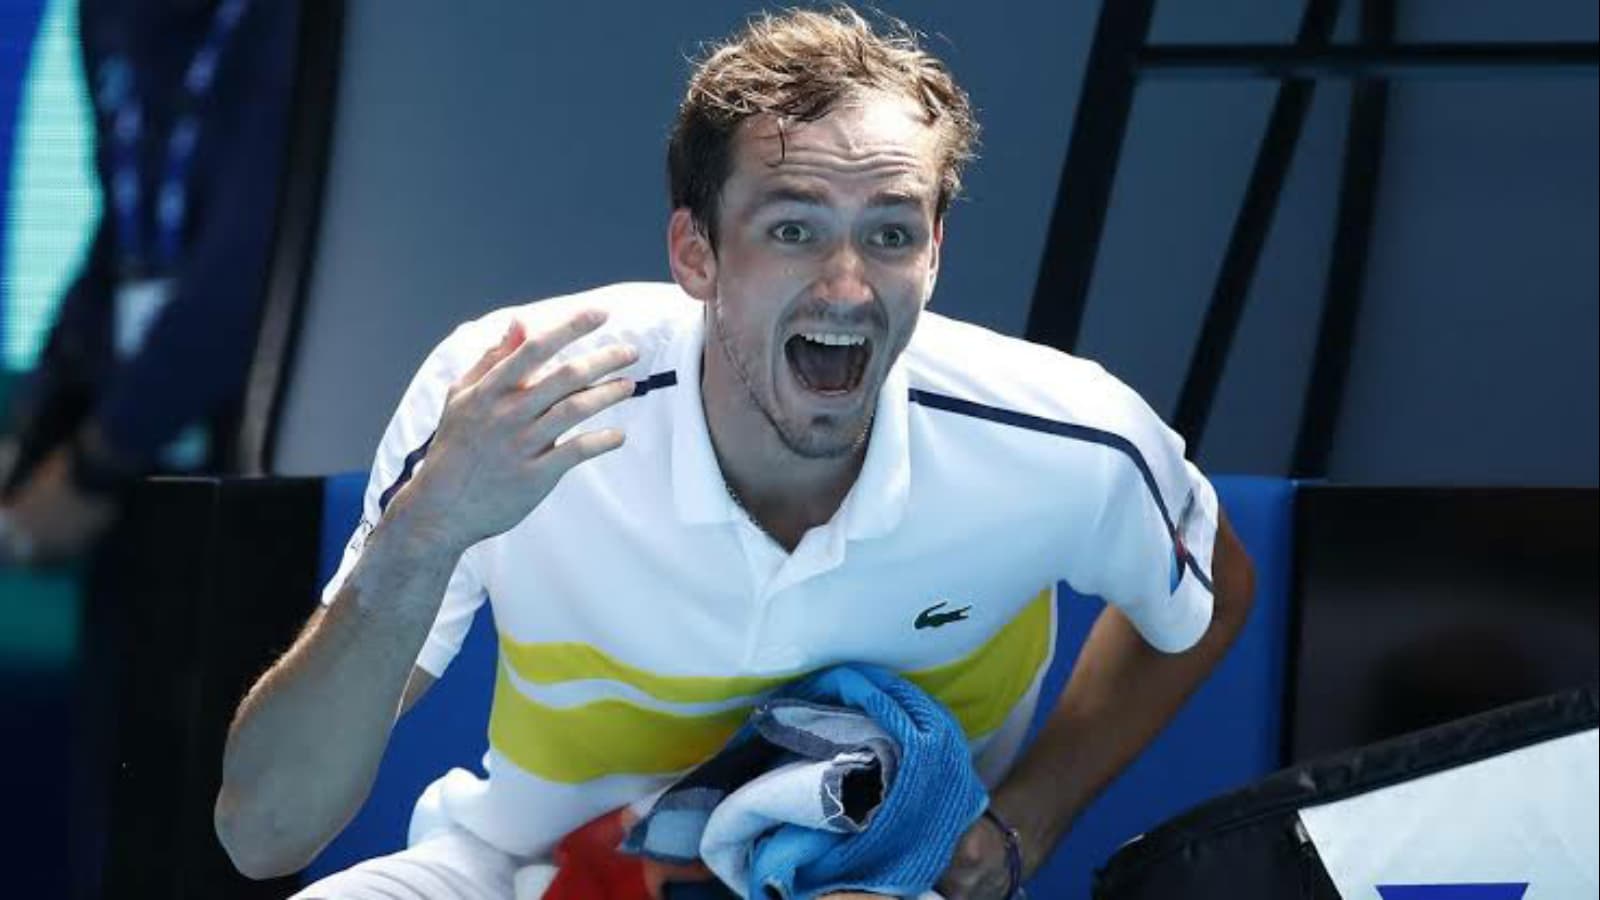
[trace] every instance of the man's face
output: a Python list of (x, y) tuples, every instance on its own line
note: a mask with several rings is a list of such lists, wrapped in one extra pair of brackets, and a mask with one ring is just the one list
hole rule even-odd
[(936, 275), (942, 231), (934, 219), (938, 188), (937, 135), (909, 100), (884, 94), (844, 103), (818, 121), (778, 129), (771, 118), (752, 118), (735, 136), (731, 171), (722, 193), (707, 353), (723, 353), (729, 365), (706, 371), (731, 371), (738, 384), (707, 385), (707, 389), (747, 395), (792, 452), (811, 459), (846, 455), (860, 445), (869, 430), (879, 390), (892, 363), (908, 343)]

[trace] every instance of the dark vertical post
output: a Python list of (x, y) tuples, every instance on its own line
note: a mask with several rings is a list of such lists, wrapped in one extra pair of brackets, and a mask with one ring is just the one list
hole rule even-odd
[(1136, 86), (1131, 61), (1146, 42), (1155, 0), (1103, 0), (1063, 167), (1025, 334), (1028, 340), (1071, 352), (1076, 346)]
[[(1238, 213), (1174, 415), (1173, 426), (1187, 440), (1191, 454), (1197, 453), (1263, 248), (1270, 230), (1316, 84), (1310, 79), (1292, 79), (1280, 84), (1242, 204)], [(1331, 37), (1339, 9), (1337, 0), (1309, 0), (1297, 34), (1296, 45), (1305, 49), (1325, 46)]]
[[(1363, 292), (1380, 173), (1388, 94), (1386, 79), (1363, 79), (1353, 84), (1336, 227), (1317, 342), (1291, 470), (1293, 477), (1306, 478), (1326, 476), (1346, 383), (1353, 341)], [(1362, 7), (1362, 39), (1368, 46), (1382, 48), (1393, 41), (1395, 22), (1394, 0), (1364, 0)]]
[(301, 4), (296, 55), (296, 72), (292, 93), (276, 229), (253, 357), (242, 402), (231, 468), (245, 475), (261, 475), (270, 472), (278, 415), (282, 405), (287, 367), (291, 364), (313, 263), (321, 215), (325, 177), (330, 159), (342, 52), (345, 5), (343, 0), (323, 0)]

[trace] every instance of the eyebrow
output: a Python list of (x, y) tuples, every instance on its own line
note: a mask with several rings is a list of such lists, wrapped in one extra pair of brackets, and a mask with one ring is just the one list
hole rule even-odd
[(757, 199), (754, 208), (759, 208), (786, 203), (816, 206), (826, 206), (826, 196), (822, 191), (796, 186), (776, 186), (763, 191)]
[(905, 190), (890, 189), (880, 192), (872, 197), (868, 204), (869, 208), (881, 208), (907, 206), (914, 207), (920, 210), (924, 206), (925, 198), (920, 194)]
[[(815, 206), (828, 206), (826, 192), (809, 188), (791, 185), (779, 185), (762, 192), (753, 208), (757, 209), (784, 203)], [(913, 207), (920, 210), (924, 204), (924, 198), (915, 192), (901, 189), (889, 189), (876, 194), (868, 201), (867, 208)]]

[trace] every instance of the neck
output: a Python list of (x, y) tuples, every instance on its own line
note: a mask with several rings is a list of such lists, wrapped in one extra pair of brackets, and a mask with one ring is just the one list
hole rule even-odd
[(736, 501), (766, 533), (791, 553), (809, 529), (826, 523), (835, 515), (860, 471), (865, 453), (864, 444), (844, 456), (825, 458), (804, 457), (791, 450), (733, 373), (726, 358), (708, 343), (702, 362), (701, 393), (706, 422), (719, 467)]

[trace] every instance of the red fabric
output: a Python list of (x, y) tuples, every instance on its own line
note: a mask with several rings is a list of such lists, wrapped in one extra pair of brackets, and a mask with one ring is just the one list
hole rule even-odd
[(689, 867), (670, 866), (622, 853), (618, 848), (637, 816), (624, 808), (597, 818), (568, 835), (557, 846), (554, 857), (558, 872), (544, 895), (544, 900), (661, 900), (665, 883), (703, 881), (713, 877), (700, 863)]

